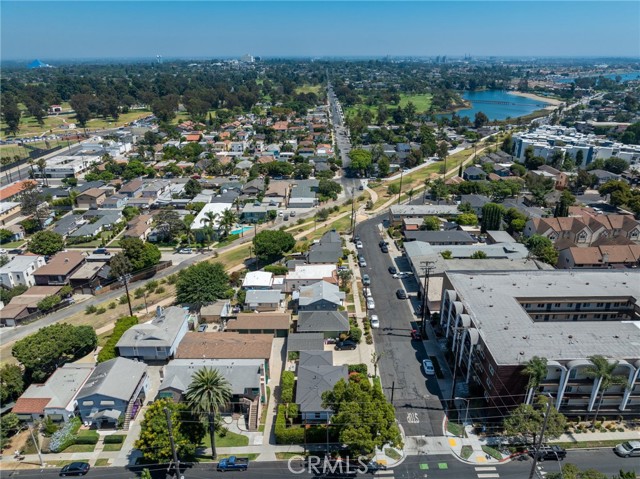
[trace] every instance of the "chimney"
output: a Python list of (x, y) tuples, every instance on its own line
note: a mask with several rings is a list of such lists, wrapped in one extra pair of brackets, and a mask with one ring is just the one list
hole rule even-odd
[(602, 263), (604, 264), (608, 264), (609, 260), (609, 256), (608, 253), (603, 253), (602, 256)]
[(65, 258), (64, 261), (66, 263), (70, 262), (69, 261), (69, 258)]

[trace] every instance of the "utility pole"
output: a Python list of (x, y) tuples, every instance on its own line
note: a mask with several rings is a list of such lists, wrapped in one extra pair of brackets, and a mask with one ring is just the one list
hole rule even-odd
[(550, 415), (550, 411), (552, 403), (551, 398), (550, 393), (547, 401), (546, 410), (538, 442), (534, 451), (532, 466), (529, 474), (528, 479), (533, 479), (533, 478), (538, 460), (538, 452), (540, 449), (543, 442), (544, 436)]
[(123, 274), (120, 279), (120, 280), (123, 284), (125, 288), (128, 305), (130, 316), (133, 316), (133, 314), (128, 285), (129, 281), (131, 278), (129, 274)]
[(400, 202), (400, 198), (402, 193), (402, 189), (403, 177), (404, 167), (402, 167), (401, 172), (398, 197), (397, 202), (398, 205)]
[[(430, 261), (426, 261), (422, 263), (422, 267), (425, 272), (425, 276), (423, 288), (422, 307), (421, 314), (422, 326), (422, 330), (423, 338), (427, 337), (426, 336), (426, 312), (428, 308), (428, 295), (429, 287), (430, 273), (434, 268), (434, 262)], [(429, 314), (430, 316), (430, 309)]]
[(352, 242), (355, 236), (355, 203), (354, 192), (354, 188), (351, 188), (351, 197), (352, 203), (351, 201), (352, 206), (351, 217), (351, 222)]
[(395, 381), (392, 381), (391, 394), (390, 404), (391, 403), (393, 406), (394, 397), (395, 385)]
[(173, 457), (173, 461), (175, 465), (176, 471), (176, 477), (180, 477), (180, 462), (178, 457), (174, 439), (173, 434), (172, 424), (171, 417), (169, 409), (165, 407), (164, 410), (166, 415), (170, 444), (172, 451)]
[(33, 443), (36, 448), (41, 468), (45, 466), (44, 462), (42, 458), (41, 450), (39, 444), (34, 436), (33, 431), (30, 425), (27, 426), (27, 427), (30, 433), (31, 437)]

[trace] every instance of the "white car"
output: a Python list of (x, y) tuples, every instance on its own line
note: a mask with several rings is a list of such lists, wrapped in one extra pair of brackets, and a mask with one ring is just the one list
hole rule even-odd
[(368, 299), (373, 297), (371, 289), (365, 287), (363, 291), (365, 298), (367, 298)]
[(378, 316), (376, 315), (371, 315), (370, 320), (371, 329), (372, 328), (379, 328), (380, 325)]
[(368, 298), (367, 301), (367, 309), (375, 309), (375, 303), (373, 299), (374, 298)]
[(429, 359), (424, 359), (422, 363), (423, 365), (424, 372), (427, 376), (431, 376), (435, 374), (435, 370), (432, 361)]
[(361, 241), (357, 241), (356, 244), (356, 248), (358, 249), (362, 249), (363, 247), (363, 243)]
[(0, 255), (7, 255), (8, 253), (6, 249), (2, 248), (0, 248)]

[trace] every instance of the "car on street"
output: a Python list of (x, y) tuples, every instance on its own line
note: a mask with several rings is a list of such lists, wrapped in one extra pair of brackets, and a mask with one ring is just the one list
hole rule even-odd
[(7, 255), (8, 253), (6, 249), (2, 248), (0, 248), (0, 255)]
[(533, 458), (535, 456), (538, 461), (553, 460), (563, 460), (566, 458), (567, 452), (564, 448), (556, 445), (543, 445), (536, 451), (531, 451), (530, 454)]
[(15, 249), (8, 250), (8, 254), (19, 255), (23, 254), (24, 252), (24, 250), (19, 248), (15, 248)]
[(59, 474), (61, 476), (76, 476), (85, 475), (89, 472), (90, 468), (89, 463), (85, 462), (72, 462), (72, 463), (65, 465), (61, 470)]
[(371, 280), (369, 275), (367, 274), (363, 274), (362, 277), (362, 282), (364, 286), (368, 286), (371, 284)]
[(365, 258), (362, 256), (360, 256), (358, 260), (360, 267), (367, 267), (367, 264)]
[(386, 241), (383, 240), (379, 241), (379, 247), (388, 246), (389, 243)]
[(367, 309), (375, 309), (375, 303), (373, 299), (374, 298), (368, 298), (367, 301)]
[(340, 341), (336, 343), (335, 348), (335, 350), (341, 351), (342, 350), (354, 350), (357, 348), (357, 344), (353, 341), (349, 340), (343, 340), (345, 341)]
[(428, 376), (434, 375), (435, 374), (435, 370), (432, 361), (429, 359), (424, 359), (422, 362), (424, 373)]
[(363, 243), (361, 241), (357, 241), (356, 244), (356, 248), (358, 249), (362, 249), (363, 247)]
[(378, 316), (374, 314), (370, 316), (370, 322), (371, 328), (379, 328), (380, 325)]
[(422, 337), (421, 333), (417, 330), (412, 330), (411, 333), (411, 339), (414, 340), (422, 340)]
[(291, 217), (295, 217), (296, 215), (296, 211), (291, 211), (290, 214)]
[(396, 268), (392, 266), (388, 267), (388, 272), (393, 275), (397, 274), (398, 272)]
[(640, 457), (640, 441), (626, 441), (615, 446), (614, 451), (617, 455), (623, 457)]
[(192, 248), (188, 247), (186, 248), (182, 248), (177, 252), (180, 254), (189, 254), (193, 253), (193, 252)]
[(284, 221), (288, 221), (289, 219), (289, 215), (287, 214), (285, 214), (283, 218)]
[(381, 252), (384, 253), (388, 253), (389, 251), (388, 247), (385, 245), (381, 247)]
[(355, 235), (353, 238), (353, 242), (355, 243), (360, 242), (361, 239), (359, 235)]
[(408, 298), (404, 289), (398, 289), (396, 292), (396, 294), (397, 298), (403, 300)]
[(365, 287), (363, 290), (363, 294), (365, 297), (366, 298), (371, 298), (373, 295), (371, 289), (372, 288)]

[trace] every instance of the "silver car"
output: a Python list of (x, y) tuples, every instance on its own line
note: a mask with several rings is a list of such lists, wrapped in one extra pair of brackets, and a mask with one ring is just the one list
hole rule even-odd
[(614, 450), (617, 455), (624, 457), (640, 457), (640, 441), (628, 441), (622, 443), (615, 446)]

